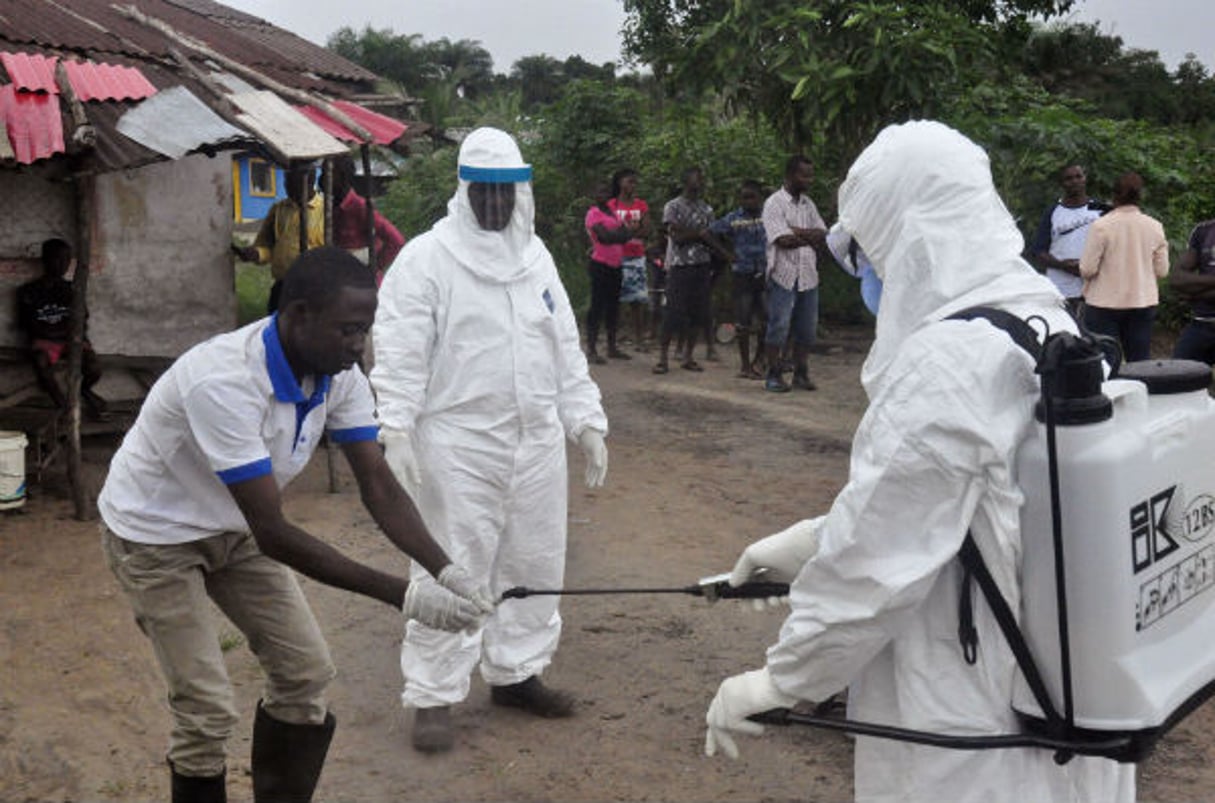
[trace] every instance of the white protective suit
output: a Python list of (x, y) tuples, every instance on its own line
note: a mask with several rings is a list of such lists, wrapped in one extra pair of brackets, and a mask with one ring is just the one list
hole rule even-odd
[[(509, 587), (562, 588), (566, 545), (567, 493), (566, 437), (576, 441), (589, 428), (606, 435), (607, 423), (597, 387), (590, 378), (571, 307), (552, 258), (533, 230), (534, 207), (528, 169), (512, 139), (502, 131), (478, 128), (465, 139), (459, 155), (461, 180), (444, 219), (405, 246), (384, 278), (374, 328), (375, 366), (371, 373), (383, 428), (398, 437), (410, 435), (420, 486), (411, 490), (429, 530), (454, 561), (488, 583), (496, 598)], [(423, 708), (457, 703), (467, 697), (472, 669), (480, 659), (483, 678), (491, 685), (509, 685), (542, 673), (556, 649), (561, 628), (556, 596), (538, 596), (501, 603), (480, 632), (450, 634), (409, 621), (402, 653), (406, 705)], [(470, 177), (478, 183), (515, 182), (515, 209), (504, 231), (482, 230), (469, 201)], [(426, 574), (415, 564), (413, 577)]]
[[(1030, 427), (1040, 385), (1031, 359), (1009, 336), (986, 321), (942, 321), (953, 313), (979, 304), (1046, 318), (1052, 330), (1075, 330), (1056, 289), (1022, 260), (1023, 239), (994, 188), (986, 153), (967, 139), (940, 123), (916, 122), (886, 128), (854, 163), (839, 191), (840, 222), (870, 256), (884, 285), (874, 342), (861, 376), (870, 403), (854, 437), (848, 481), (827, 515), (802, 524), (819, 546), (793, 581), (792, 610), (766, 660), (771, 686), (788, 697), (820, 701), (848, 686), (850, 718), (948, 734), (980, 735), (1019, 732), (1010, 704), (1016, 663), (987, 602), (976, 592), (974, 614), (979, 635), (978, 664), (965, 663), (957, 634), (962, 571), (956, 556), (969, 529), (1012, 609), (1019, 610), (1018, 568), (1021, 556), (1019, 509), (1023, 498), (1014, 474), (1016, 448)], [(1134, 769), (1106, 760), (1079, 757), (1059, 768), (1048, 749), (961, 751), (858, 736), (855, 753), (855, 792), (857, 801), (1111, 802), (1134, 800)]]

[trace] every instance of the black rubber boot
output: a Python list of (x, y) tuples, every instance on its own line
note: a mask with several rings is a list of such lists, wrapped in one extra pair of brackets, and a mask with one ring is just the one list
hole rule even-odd
[(254, 725), (252, 751), (252, 776), (255, 803), (308, 803), (311, 799), (321, 773), (336, 724), (335, 717), (329, 712), (321, 725), (299, 725), (283, 722), (270, 716), (259, 702)]
[(172, 803), (226, 803), (226, 773), (222, 772), (218, 775), (197, 777), (179, 775), (170, 762), (171, 776), (171, 797)]

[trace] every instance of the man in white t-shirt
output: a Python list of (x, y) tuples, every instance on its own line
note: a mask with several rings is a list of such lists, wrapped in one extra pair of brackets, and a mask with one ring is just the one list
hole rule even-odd
[[(241, 630), (267, 676), (253, 731), (252, 777), (255, 800), (310, 800), (335, 726), (323, 692), (336, 673), (326, 643), (290, 568), (323, 583), (376, 598), (433, 627), (455, 631), (477, 626), (493, 608), (493, 599), (433, 541), (411, 500), (394, 478), (378, 446), (374, 402), (369, 383), (357, 366), (377, 305), (374, 275), (343, 249), (323, 247), (298, 256), (286, 275), (277, 314), (191, 348), (157, 381), (113, 461), (98, 503), (103, 522), (103, 550), (162, 666), (174, 723), (168, 754), (174, 803), (225, 800), (225, 744), (238, 716), (208, 598)], [(306, 465), (324, 432), (344, 450), (366, 508), (390, 540), (431, 573), (412, 582), (353, 561), (284, 518), (280, 492)]]
[(1086, 191), (1086, 174), (1080, 165), (1067, 165), (1058, 174), (1064, 195), (1045, 211), (1041, 219), (1033, 242), (1032, 251), (1038, 264), (1045, 268), (1046, 274), (1067, 300), (1069, 309), (1075, 314), (1082, 299), (1083, 281), (1079, 274), (1079, 259), (1084, 247), (1090, 224), (1111, 209), (1108, 204), (1089, 198)]

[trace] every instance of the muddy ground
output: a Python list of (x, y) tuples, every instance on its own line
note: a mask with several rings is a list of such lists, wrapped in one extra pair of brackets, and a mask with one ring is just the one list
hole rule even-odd
[[(742, 760), (703, 757), (703, 714), (721, 678), (759, 665), (780, 624), (780, 613), (755, 613), (743, 604), (672, 595), (570, 597), (563, 602), (563, 644), (545, 680), (576, 693), (581, 707), (574, 719), (545, 722), (490, 706), (485, 685), (475, 678), (471, 698), (456, 710), (457, 748), (441, 757), (420, 756), (408, 746), (410, 715), (399, 706), (398, 615), (381, 604), (305, 582), (306, 591), (329, 639), (340, 673), (330, 693), (339, 726), (317, 794), (319, 801), (843, 801), (851, 799), (851, 742), (844, 736), (795, 727), (741, 740)], [(729, 568), (742, 546), (827, 506), (845, 479), (850, 438), (865, 403), (857, 377), (869, 334), (860, 328), (827, 332), (826, 353), (814, 357), (815, 393), (766, 394), (759, 383), (736, 378), (733, 354), (699, 374), (674, 369), (667, 377), (650, 374), (651, 354), (594, 368), (612, 425), (607, 487), (592, 492), (581, 486), (582, 457), (572, 452), (568, 587), (682, 586)], [(0, 801), (167, 800), (168, 775), (163, 758), (169, 724), (155, 663), (100, 555), (96, 524), (75, 522), (61, 473), (51, 473), (18, 513), (0, 514)], [(324, 458), (320, 456), (288, 493), (289, 517), (362, 559), (405, 572), (407, 562), (379, 534), (360, 505), (344, 465), (338, 494), (329, 494)], [(1208, 704), (1175, 730), (1140, 772), (1140, 800), (1175, 802), (1215, 799), (1215, 712)], [(245, 715), (230, 746), (229, 797), (250, 799), (248, 751), (253, 707), (259, 695), (259, 671), (234, 628), (226, 627), (227, 657)], [(87, 462), (94, 484), (102, 478), (110, 445), (91, 443)]]

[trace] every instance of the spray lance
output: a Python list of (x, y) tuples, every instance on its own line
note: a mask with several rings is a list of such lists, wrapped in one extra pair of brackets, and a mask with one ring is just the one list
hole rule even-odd
[(681, 594), (702, 597), (711, 602), (721, 599), (763, 599), (788, 596), (790, 584), (758, 580), (748, 582), (738, 586), (730, 586), (728, 572), (703, 578), (693, 585), (677, 587), (635, 588), (534, 589), (520, 586), (507, 589), (502, 595), (502, 601), (542, 595), (605, 595), (628, 594)]

